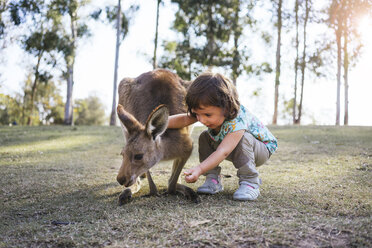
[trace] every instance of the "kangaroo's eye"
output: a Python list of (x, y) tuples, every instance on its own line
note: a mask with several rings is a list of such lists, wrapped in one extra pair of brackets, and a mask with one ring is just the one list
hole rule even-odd
[(135, 156), (134, 154), (134, 159), (137, 160), (142, 160), (143, 156), (143, 154), (136, 154)]

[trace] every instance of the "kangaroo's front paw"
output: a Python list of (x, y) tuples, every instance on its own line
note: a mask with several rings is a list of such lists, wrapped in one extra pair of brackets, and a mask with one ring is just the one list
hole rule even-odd
[(196, 203), (200, 203), (201, 201), (199, 196), (195, 191), (190, 188), (186, 188), (186, 194), (185, 194), (187, 198), (191, 200), (192, 202)]
[(119, 206), (121, 206), (125, 204), (129, 203), (130, 199), (131, 201), (132, 195), (131, 189), (128, 188), (126, 189), (120, 194), (119, 199)]

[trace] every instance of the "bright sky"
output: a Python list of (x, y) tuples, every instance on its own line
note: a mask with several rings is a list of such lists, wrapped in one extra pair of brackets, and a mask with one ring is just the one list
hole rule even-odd
[[(113, 73), (115, 49), (115, 30), (107, 25), (95, 23), (92, 37), (80, 46), (75, 66), (75, 75), (74, 98), (84, 98), (91, 94), (99, 95), (105, 105), (107, 116), (111, 112), (113, 89)], [(156, 14), (156, 1), (145, 0), (135, 17), (134, 22), (130, 28), (129, 34), (121, 45), (119, 61), (119, 79), (125, 77), (135, 77), (144, 72), (152, 70), (151, 60), (154, 47), (153, 42), (154, 38)], [(368, 100), (372, 91), (372, 80), (370, 76), (372, 61), (372, 19), (363, 19), (360, 26), (366, 46), (357, 66), (351, 69), (349, 79), (349, 125), (372, 125), (372, 112), (369, 108)], [(336, 81), (321, 80), (307, 81), (305, 86), (304, 107), (306, 114), (303, 118), (303, 124), (312, 124), (315, 119), (317, 124), (333, 125), (335, 121), (336, 97)], [(238, 90), (241, 102), (267, 124), (271, 122), (273, 112), (274, 80), (274, 75), (264, 77), (265, 83), (243, 77), (238, 79)], [(11, 46), (4, 52), (8, 63), (0, 65), (0, 74), (2, 72), (3, 86), (0, 90), (8, 94), (12, 94), (21, 90), (21, 83), (25, 80), (26, 72), (24, 68), (26, 62), (22, 60), (23, 56), (21, 50), (15, 46)], [(159, 31), (160, 45), (162, 41), (172, 39), (175, 35), (169, 28), (174, 16), (174, 8), (168, 2), (160, 9)], [(288, 100), (291, 97), (294, 79), (283, 73), (281, 79), (280, 94), (284, 94)], [(253, 97), (251, 93), (261, 87), (259, 97)], [(343, 99), (341, 105), (341, 121), (343, 121)], [(123, 9), (127, 8), (128, 1), (122, 1)], [(62, 85), (62, 93), (65, 97), (66, 86)], [(280, 120), (278, 124), (288, 124), (287, 121)], [(161, 55), (161, 46), (159, 47), (159, 55)], [(341, 95), (342, 99), (344, 94), (342, 89)], [(283, 97), (280, 97), (280, 103), (282, 103)], [(253, 51), (260, 53), (259, 49)], [(272, 54), (274, 60), (275, 54)]]

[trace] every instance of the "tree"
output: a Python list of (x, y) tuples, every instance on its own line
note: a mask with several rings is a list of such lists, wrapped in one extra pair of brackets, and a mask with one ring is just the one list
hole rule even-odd
[(332, 28), (334, 29), (336, 37), (337, 53), (337, 89), (336, 98), (337, 96), (336, 105), (336, 125), (340, 125), (340, 100), (341, 80), (341, 63), (342, 65), (341, 56), (341, 52), (342, 48), (341, 44), (342, 28), (342, 18), (343, 20), (342, 14), (341, 7), (342, 9), (341, 1), (344, 1), (342, 0), (332, 0), (332, 3), (329, 9), (330, 15), (329, 21)]
[(64, 105), (60, 94), (60, 90), (52, 80), (42, 84), (38, 84), (34, 99), (31, 102), (31, 95), (33, 84), (33, 72), (30, 72), (23, 84), (23, 90), (21, 94), (17, 94), (14, 96), (0, 94), (0, 124), (6, 125), (14, 123), (22, 125), (28, 124), (30, 117), (32, 125), (47, 124), (62, 124), (63, 120), (63, 109)]
[[(116, 43), (114, 69), (113, 92), (113, 97), (112, 108), (110, 118), (110, 125), (112, 126), (116, 125), (116, 108), (117, 80), (118, 82), (117, 76), (119, 56), (119, 52), (121, 43), (127, 35), (129, 31), (129, 26), (131, 21), (134, 16), (134, 13), (138, 11), (139, 7), (138, 5), (132, 5), (124, 12), (122, 12), (121, 4), (121, 0), (118, 0), (118, 4), (116, 7), (110, 6), (106, 6), (106, 17), (105, 21), (111, 23), (115, 22), (116, 26)], [(102, 9), (99, 9), (92, 14), (93, 19), (98, 19), (102, 13)]]
[(113, 92), (113, 98), (112, 109), (110, 119), (110, 126), (115, 126), (116, 124), (116, 100), (117, 84), (117, 80), (118, 62), (119, 56), (120, 42), (121, 22), (121, 0), (118, 0), (117, 11), (117, 21), (116, 26), (117, 24), (116, 43), (115, 58), (114, 73)]
[(282, 21), (282, 0), (279, 0), (277, 6), (276, 5), (277, 17), (277, 38), (276, 59), (275, 83), (274, 104), (274, 112), (272, 122), (273, 125), (277, 124), (278, 110), (279, 89), (280, 81), (280, 76), (281, 56), (281, 41)]
[[(337, 97), (336, 108), (336, 125), (340, 125), (340, 112), (341, 100), (340, 96), (341, 88), (341, 81), (342, 65), (344, 70), (345, 104), (344, 125), (348, 125), (348, 118), (349, 114), (348, 109), (348, 89), (349, 85), (348, 74), (350, 63), (350, 61), (355, 60), (360, 54), (360, 49), (362, 45), (356, 28), (356, 18), (361, 15), (371, 10), (372, 4), (369, 0), (332, 0), (330, 7), (328, 8), (329, 18), (327, 21), (328, 25), (334, 30), (337, 47), (337, 92), (336, 99)], [(352, 52), (348, 52), (351, 48)]]
[(297, 87), (299, 58), (299, 15), (298, 17), (299, 11), (299, 0), (295, 0), (295, 10), (294, 8), (295, 15), (295, 19), (296, 35), (295, 42), (296, 56), (294, 66), (295, 73), (294, 92), (294, 96), (292, 105), (292, 113), (293, 125), (294, 123), (295, 125), (297, 117), (296, 119), (297, 91)]
[(40, 123), (45, 125), (56, 124), (63, 124), (64, 116), (64, 104), (62, 96), (59, 88), (54, 81), (49, 81), (45, 84), (41, 84), (39, 91), (38, 102), (37, 106), (38, 106), (39, 117)]
[(344, 125), (348, 125), (349, 117), (348, 105), (349, 101), (348, 93), (349, 87), (348, 72), (352, 61), (357, 59), (358, 55), (359, 56), (362, 45), (357, 28), (357, 21), (358, 17), (367, 14), (371, 13), (372, 6), (372, 2), (367, 0), (357, 0), (353, 1), (349, 0), (346, 2), (345, 13), (345, 17), (343, 21), (344, 32), (343, 35), (343, 55), (344, 83)]
[(242, 39), (244, 29), (250, 29), (254, 32), (256, 21), (253, 14), (257, 1), (253, 0), (244, 1), (240, 0), (218, 1), (198, 1), (191, 0), (187, 1), (171, 1), (177, 4), (179, 8), (175, 15), (176, 17), (172, 28), (179, 33), (180, 40), (169, 41), (164, 43), (164, 54), (161, 58), (159, 64), (162, 67), (173, 69), (179, 76), (187, 80), (191, 80), (191, 77), (206, 69), (210, 70), (214, 67), (218, 67), (228, 71), (233, 82), (235, 84), (239, 76), (244, 73), (256, 73), (258, 76), (262, 71), (267, 72), (271, 72), (271, 68), (267, 62), (256, 65), (251, 62), (250, 49), (245, 44)]
[[(232, 3), (233, 12), (232, 27), (231, 26), (232, 32), (233, 45), (231, 53), (227, 59), (230, 57), (231, 61), (230, 63), (231, 72), (231, 76), (232, 82), (236, 85), (237, 78), (244, 72), (249, 74), (254, 72), (258, 75), (261, 71), (270, 72), (271, 68), (269, 67), (267, 62), (265, 62), (260, 65), (254, 65), (249, 61), (250, 59), (249, 49), (246, 47), (241, 48), (241, 38), (245, 27), (249, 27), (252, 31), (256, 24), (256, 21), (253, 16), (253, 11), (256, 4), (255, 0), (246, 1), (238, 0), (233, 0)], [(245, 10), (243, 16), (241, 16), (243, 10)]]
[[(292, 114), (293, 124), (301, 124), (302, 109), (304, 88), (305, 78), (305, 71), (307, 67), (308, 56), (307, 51), (307, 27), (309, 20), (309, 16), (311, 9), (312, 4), (311, 0), (304, 0), (305, 5), (304, 10), (304, 16), (301, 18), (303, 22), (303, 26), (302, 27), (303, 31), (302, 42), (303, 42), (302, 47), (302, 56), (300, 64), (299, 61), (299, 18), (298, 14), (300, 7), (302, 7), (298, 0), (296, 0), (295, 5), (295, 14), (296, 36), (295, 47), (296, 47), (295, 70), (295, 79), (294, 90), (293, 107), (292, 105), (293, 112)], [(297, 105), (297, 84), (298, 72), (299, 68), (301, 73), (301, 78), (300, 101)], [(295, 113), (298, 108), (298, 114)]]
[(302, 111), (303, 97), (304, 87), (305, 77), (305, 73), (307, 57), (306, 48), (307, 50), (307, 42), (306, 44), (307, 38), (307, 25), (309, 18), (309, 13), (311, 9), (311, 0), (305, 0), (305, 13), (303, 29), (303, 49), (301, 65), (301, 83), (300, 102), (298, 108), (298, 116), (294, 123), (296, 123), (300, 124), (301, 122)]
[[(50, 15), (54, 22), (59, 24), (59, 36), (64, 38), (65, 44), (63, 51), (66, 69), (64, 72), (64, 77), (67, 82), (67, 93), (65, 107), (64, 125), (73, 125), (73, 97), (74, 75), (74, 67), (76, 56), (76, 52), (79, 40), (90, 35), (88, 27), (84, 21), (86, 20), (79, 14), (80, 9), (89, 3), (89, 0), (52, 0), (50, 4)], [(69, 21), (68, 27), (61, 25), (63, 17), (68, 17)]]
[(162, 0), (157, 0), (157, 5), (156, 22), (155, 35), (154, 44), (154, 48), (153, 65), (153, 69), (157, 68), (157, 54), (158, 38), (158, 34), (159, 18), (159, 12), (160, 4)]
[(0, 125), (19, 124), (21, 123), (21, 116), (18, 114), (21, 113), (21, 104), (19, 100), (19, 98), (13, 97), (0, 93)]
[[(210, 69), (215, 66), (220, 66), (225, 67), (231, 65), (229, 58), (231, 54), (230, 50), (228, 46), (228, 42), (232, 33), (232, 26), (235, 15), (233, 3), (237, 1), (207, 1), (185, 0), (172, 0), (178, 7), (175, 20), (172, 28), (181, 35), (181, 40), (168, 42), (163, 46), (169, 51), (162, 57), (160, 62), (161, 66), (176, 70), (179, 75), (185, 79), (191, 79), (192, 74), (201, 72), (206, 68)], [(171, 54), (170, 59), (167, 55)]]
[[(49, 22), (48, 8), (43, 0), (33, 1), (21, 0), (23, 1), (14, 1), (10, 2), (9, 7), (11, 18), (14, 24), (18, 26), (22, 24), (29, 26), (30, 33), (23, 36), (20, 41), (22, 48), (28, 53), (36, 58), (36, 63), (34, 67), (34, 77), (30, 92), (29, 115), (27, 119), (27, 125), (32, 125), (33, 115), (37, 93), (38, 85), (41, 83), (45, 83), (53, 77), (50, 75), (51, 68), (55, 67), (57, 61), (56, 57), (59, 51), (60, 39), (56, 33), (56, 26)], [(31, 21), (33, 25), (29, 25)]]
[(0, 47), (2, 50), (5, 46), (5, 39), (4, 39), (6, 36), (6, 22), (4, 19), (3, 15), (8, 12), (9, 5), (6, 0), (2, 0), (1, 2), (0, 0), (0, 38), (1, 44), (0, 42)]

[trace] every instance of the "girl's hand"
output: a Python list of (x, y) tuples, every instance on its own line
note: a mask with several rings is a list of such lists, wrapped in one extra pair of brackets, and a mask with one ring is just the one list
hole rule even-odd
[(199, 166), (192, 168), (188, 170), (185, 172), (184, 173), (185, 177), (185, 181), (188, 183), (193, 183), (197, 181), (199, 177), (202, 173), (202, 172)]

